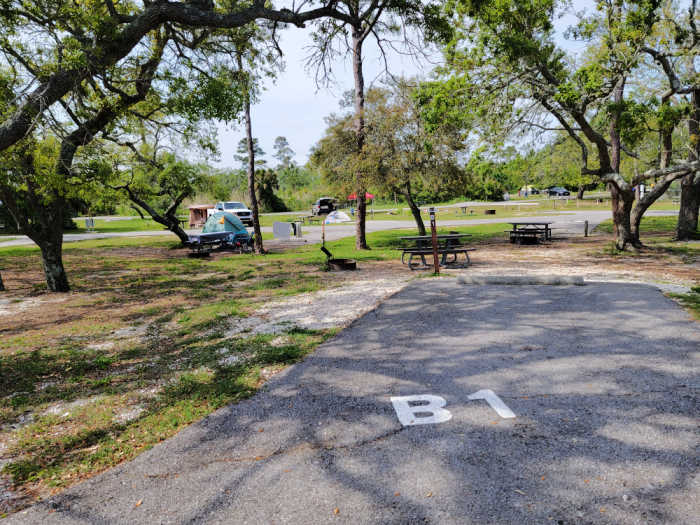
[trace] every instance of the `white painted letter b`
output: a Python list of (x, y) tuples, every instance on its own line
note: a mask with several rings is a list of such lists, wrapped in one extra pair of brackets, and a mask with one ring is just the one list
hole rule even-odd
[[(426, 424), (433, 424), (445, 422), (452, 418), (452, 414), (447, 410), (443, 408), (446, 404), (446, 400), (442, 397), (431, 395), (411, 395), (413, 396), (392, 397), (390, 398), (399, 420), (403, 426)], [(417, 414), (421, 414), (420, 418)]]

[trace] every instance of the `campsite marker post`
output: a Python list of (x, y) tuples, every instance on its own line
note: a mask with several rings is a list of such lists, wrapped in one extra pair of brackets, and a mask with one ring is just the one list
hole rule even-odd
[(429, 208), (432, 242), (432, 246), (434, 262), (434, 270), (436, 275), (439, 275), (440, 272), (439, 267), (439, 262), (437, 241), (436, 222), (436, 211), (434, 207)]

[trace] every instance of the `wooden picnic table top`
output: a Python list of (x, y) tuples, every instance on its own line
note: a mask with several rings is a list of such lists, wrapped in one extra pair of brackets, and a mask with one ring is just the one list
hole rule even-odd
[[(464, 237), (469, 237), (473, 234), (463, 233), (458, 234), (438, 234), (436, 237), (439, 239), (452, 239)], [(400, 237), (401, 240), (431, 240), (433, 235), (425, 235), (423, 236), (412, 236)]]
[(508, 224), (510, 224), (514, 226), (523, 225), (549, 225), (554, 223), (550, 221), (536, 221), (538, 222), (530, 221), (518, 221), (516, 222), (508, 222)]

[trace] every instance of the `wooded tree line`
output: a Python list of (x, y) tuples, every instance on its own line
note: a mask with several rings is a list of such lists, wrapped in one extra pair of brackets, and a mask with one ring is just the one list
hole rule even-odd
[[(507, 144), (542, 133), (555, 151), (576, 146), (579, 172), (569, 174), (582, 189), (605, 183), (611, 194), (618, 247), (640, 247), (639, 222), (645, 210), (678, 179), (682, 186), (677, 238), (686, 240), (697, 231), (700, 178), (698, 41), (696, 0), (601, 0), (567, 32), (584, 48), (575, 55), (563, 48), (553, 21), (570, 5), (562, 0), (515, 1), (319, 0), (278, 8), (262, 0), (121, 1), (0, 0), (0, 198), (20, 228), (40, 246), (48, 286), (53, 292), (70, 289), (61, 256), (63, 226), (72, 203), (114, 191), (185, 240), (175, 213), (183, 201), (205, 183), (206, 173), (177, 155), (182, 150), (216, 153), (213, 121), (237, 122), (246, 130), (240, 154), (246, 173), (247, 202), (253, 211), (257, 253), (263, 253), (257, 203), (275, 207), (281, 177), (291, 181), (304, 175), (280, 142), (276, 170), (257, 164), (250, 105), (260, 101), (263, 83), (282, 68), (279, 32), (288, 25), (310, 28), (314, 48), (309, 61), (319, 84), (332, 80), (331, 62), (342, 56), (352, 61), (354, 84), (345, 112), (330, 117), (328, 130), (312, 154), (312, 164), (340, 189), (357, 193), (356, 248), (366, 249), (364, 194), (370, 185), (405, 196), (420, 230), (423, 226), (415, 201), (416, 192), (450, 192), (469, 176), (475, 196), (491, 197), (516, 179), (508, 177), (527, 166), (523, 153), (513, 155)], [(364, 79), (363, 50), (372, 38), (382, 53), (389, 47), (420, 56), (428, 42), (442, 47), (445, 59), (430, 82), (404, 78), (367, 90)], [(634, 186), (654, 179), (654, 190), (635, 201)]]

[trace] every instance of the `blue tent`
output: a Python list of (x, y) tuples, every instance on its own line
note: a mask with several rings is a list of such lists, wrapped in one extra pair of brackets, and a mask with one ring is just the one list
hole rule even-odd
[(203, 228), (202, 233), (211, 233), (230, 232), (240, 234), (245, 234), (247, 239), (248, 233), (245, 227), (238, 217), (231, 213), (221, 211), (215, 213), (208, 218)]
[(193, 250), (198, 251), (209, 250), (214, 246), (226, 247), (247, 246), (252, 245), (252, 238), (238, 217), (231, 213), (222, 211), (213, 214), (207, 220), (204, 226), (202, 233), (198, 235), (190, 235), (188, 244)]

